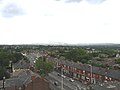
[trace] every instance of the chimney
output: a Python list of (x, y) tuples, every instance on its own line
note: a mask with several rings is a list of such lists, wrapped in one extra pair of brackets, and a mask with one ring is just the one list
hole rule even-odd
[(101, 71), (101, 69), (103, 68), (99, 67), (99, 71)]
[(105, 69), (105, 74), (109, 73), (108, 72), (108, 68)]
[(43, 80), (46, 78), (43, 76), (41, 76), (40, 79)]
[(35, 76), (33, 76), (35, 75), (31, 76), (31, 80), (34, 81), (35, 80)]

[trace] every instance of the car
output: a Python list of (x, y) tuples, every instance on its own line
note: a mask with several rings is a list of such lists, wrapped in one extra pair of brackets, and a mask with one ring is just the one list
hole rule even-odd
[(62, 75), (61, 76), (61, 77), (66, 78), (66, 76)]
[(58, 82), (56, 81), (55, 80), (54, 85), (58, 86)]
[(61, 76), (59, 72), (57, 75), (60, 76)]
[(71, 78), (70, 77), (69, 81), (73, 82), (75, 81)]

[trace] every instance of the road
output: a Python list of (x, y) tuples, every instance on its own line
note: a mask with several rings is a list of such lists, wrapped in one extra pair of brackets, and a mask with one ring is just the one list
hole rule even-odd
[[(55, 88), (52, 90), (62, 90), (61, 84), (61, 80), (60, 82), (56, 80), (55, 78), (51, 77), (47, 77), (47, 78), (50, 83), (51, 85), (52, 83), (52, 88)], [(64, 85), (63, 86), (63, 90), (74, 90)], [(58, 83), (58, 85), (56, 85), (53, 83), (57, 81)]]
[[(71, 78), (67, 77), (63, 79), (63, 83), (64, 85), (63, 86), (65, 90), (86, 90), (86, 87), (88, 86), (84, 85), (78, 81), (70, 82), (69, 79)], [(56, 74), (58, 73), (54, 71), (55, 72), (50, 73), (49, 76), (49, 81), (50, 79), (52, 84), (53, 82), (57, 81), (60, 86), (61, 89), (61, 84), (62, 78)], [(78, 89), (78, 87), (79, 87), (79, 88)]]
[[(87, 86), (78, 81), (75, 80), (74, 82), (70, 82), (69, 79), (71, 78), (67, 77), (63, 79), (64, 85), (63, 84), (64, 90), (87, 90), (86, 89)], [(50, 82), (52, 87), (53, 86), (55, 89), (53, 90), (61, 90), (61, 84), (62, 78), (56, 74), (58, 74), (58, 73), (54, 71), (55, 72), (50, 73), (48, 79)], [(36, 55), (31, 53), (25, 56), (30, 60), (31, 67), (32, 65), (33, 67), (34, 63), (35, 59), (36, 61)], [(57, 81), (59, 85), (60, 86), (55, 86), (53, 83), (56, 81)], [(78, 89), (78, 87), (79, 87), (79, 88)], [(83, 89), (81, 89), (81, 88), (82, 88)]]

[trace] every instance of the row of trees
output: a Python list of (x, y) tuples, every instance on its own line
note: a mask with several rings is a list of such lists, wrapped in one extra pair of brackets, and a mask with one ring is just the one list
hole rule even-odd
[(88, 61), (92, 59), (93, 56), (85, 51), (84, 49), (80, 48), (73, 48), (75, 49), (71, 48), (67, 50), (62, 49), (64, 50), (60, 49), (58, 49), (57, 53), (56, 50), (51, 52), (49, 55), (53, 57), (54, 57), (58, 58), (62, 56), (63, 57), (65, 57), (65, 59), (72, 60), (75, 62), (79, 61), (83, 63), (87, 63)]

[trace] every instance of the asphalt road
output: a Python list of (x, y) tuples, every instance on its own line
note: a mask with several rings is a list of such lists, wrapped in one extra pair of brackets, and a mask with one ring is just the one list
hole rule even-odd
[[(52, 88), (55, 88), (52, 90), (62, 90), (61, 83), (62, 82), (60, 82), (54, 78), (49, 76), (49, 77), (46, 78), (49, 80), (50, 84), (52, 84)], [(74, 90), (64, 85), (63, 86), (63, 90)], [(54, 82), (58, 82), (58, 85), (55, 85)]]
[[(70, 82), (69, 79), (71, 78), (67, 77), (65, 78), (63, 78), (63, 83), (64, 85), (63, 86), (65, 90), (80, 90), (78, 87), (78, 86), (81, 87), (79, 83), (80, 82), (73, 81), (75, 82)], [(58, 83), (59, 81), (59, 84), (61, 87), (62, 79), (61, 77), (57, 75), (57, 72), (53, 72), (49, 74), (49, 80), (53, 80), (51, 82), (57, 81)], [(85, 86), (82, 86), (83, 89)], [(86, 90), (85, 88), (84, 90)]]
[[(86, 90), (87, 86), (78, 81), (70, 82), (69, 79), (71, 78), (67, 77), (63, 79), (64, 85), (63, 84), (64, 90), (85, 90)], [(56, 74), (58, 74), (58, 73), (54, 71), (55, 72), (50, 73), (49, 76), (48, 80), (51, 82), (51, 86), (55, 87), (55, 89), (53, 90), (61, 90), (61, 84), (62, 78)], [(36, 60), (36, 55), (35, 55), (31, 53), (28, 55), (25, 56), (30, 60), (31, 66), (34, 65), (34, 61)], [(56, 86), (53, 84), (56, 80), (58, 82), (59, 86)], [(78, 87), (79, 87), (79, 88), (78, 89)], [(83, 89), (81, 89), (81, 88), (82, 88)]]
[[(64, 86), (63, 84), (63, 86), (65, 90), (86, 90), (86, 87), (88, 86), (84, 85), (78, 81), (70, 82), (69, 79), (71, 78), (67, 77), (63, 79)], [(55, 82), (56, 81), (60, 83), (57, 83), (61, 86), (62, 77), (61, 79), (61, 77), (57, 75), (57, 72), (53, 72), (49, 74), (49, 80), (53, 80), (50, 82)], [(78, 89), (78, 87), (79, 87), (79, 88)]]

